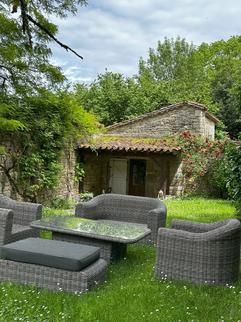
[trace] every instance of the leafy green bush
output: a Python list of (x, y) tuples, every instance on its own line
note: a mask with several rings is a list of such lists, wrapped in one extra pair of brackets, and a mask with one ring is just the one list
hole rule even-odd
[(227, 153), (229, 162), (228, 175), (227, 186), (230, 197), (236, 201), (237, 208), (239, 216), (240, 214), (241, 216), (241, 146), (240, 144), (238, 145), (233, 143), (228, 146)]
[(93, 197), (93, 193), (86, 191), (84, 192), (79, 194), (80, 197), (80, 201), (84, 202), (87, 201), (91, 200)]
[(227, 185), (227, 156), (224, 152), (222, 156), (222, 157), (218, 159), (213, 161), (209, 168), (206, 176), (206, 180), (208, 188), (208, 195), (210, 196), (227, 199), (229, 196)]
[(221, 158), (212, 163), (209, 172), (209, 183), (212, 187), (220, 192), (220, 196), (229, 198), (235, 200), (239, 214), (241, 214), (241, 146), (239, 143), (232, 141), (227, 141), (224, 148)]
[(74, 207), (75, 201), (73, 199), (64, 197), (58, 197), (54, 198), (51, 202), (51, 207), (55, 209), (70, 209)]
[[(49, 91), (42, 91), (41, 94), (29, 97), (19, 103), (19, 106), (15, 108), (15, 118), (18, 118), (26, 125), (24, 130), (11, 136), (9, 135), (6, 139), (10, 144), (12, 148), (6, 149), (5, 154), (0, 163), (0, 168), (7, 174), (12, 189), (26, 200), (44, 202), (55, 191), (58, 186), (62, 166), (60, 161), (63, 151), (70, 148), (80, 138), (87, 137), (92, 134), (98, 132), (98, 124), (94, 116), (87, 112), (73, 100), (67, 92), (61, 91), (57, 93), (53, 93)], [(77, 173), (79, 179), (82, 174), (80, 167)]]
[(225, 141), (215, 140), (217, 141), (210, 140), (200, 135), (193, 134), (189, 131), (185, 131), (180, 134), (177, 140), (178, 145), (182, 147), (182, 157), (183, 165), (182, 170), (185, 178), (186, 186), (186, 193), (195, 193), (200, 190), (200, 185), (207, 174), (209, 170), (213, 163), (220, 159), (223, 149), (225, 145)]

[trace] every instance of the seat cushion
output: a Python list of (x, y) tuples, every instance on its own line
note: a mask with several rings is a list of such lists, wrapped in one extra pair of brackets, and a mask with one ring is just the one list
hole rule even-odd
[(9, 260), (10, 260), (53, 267), (61, 269), (75, 271), (79, 271), (88, 266), (95, 261), (100, 258), (100, 250), (98, 247), (83, 245), (60, 241), (43, 239), (39, 238), (28, 238), (23, 240), (18, 241), (2, 246), (1, 251), (1, 256)]

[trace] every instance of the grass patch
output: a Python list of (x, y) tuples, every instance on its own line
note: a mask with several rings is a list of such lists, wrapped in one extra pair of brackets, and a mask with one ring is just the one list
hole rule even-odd
[(205, 222), (212, 222), (216, 221), (235, 217), (235, 213), (236, 211), (234, 203), (227, 200), (218, 199), (196, 198), (185, 198), (181, 199), (168, 199), (163, 201), (167, 207), (168, 212), (167, 215), (167, 225), (168, 227), (173, 219), (179, 219), (196, 221)]
[(43, 217), (48, 217), (52, 215), (65, 215), (63, 216), (70, 215), (74, 215), (74, 209), (54, 209), (46, 207), (45, 206), (43, 213)]
[[(163, 322), (194, 321), (210, 322), (219, 321), (239, 321), (241, 316), (241, 282), (233, 286), (219, 287), (197, 286), (186, 283), (180, 283), (169, 281), (159, 281), (154, 278), (153, 269), (155, 262), (155, 247), (136, 245), (128, 246), (127, 258), (109, 266), (107, 282), (95, 290), (85, 295), (73, 295), (62, 292), (56, 293), (44, 290), (40, 290), (33, 287), (15, 285), (8, 283), (0, 283), (0, 321), (20, 321), (29, 322), (41, 321), (56, 322), (60, 321), (81, 322), (110, 322), (114, 321), (121, 322), (150, 322), (159, 321)], [(168, 224), (172, 218), (178, 218), (211, 222), (212, 221), (235, 217), (235, 209), (229, 201), (194, 198), (196, 199), (169, 200), (165, 201), (168, 208)], [(55, 211), (48, 210), (44, 215), (60, 214), (60, 211)]]

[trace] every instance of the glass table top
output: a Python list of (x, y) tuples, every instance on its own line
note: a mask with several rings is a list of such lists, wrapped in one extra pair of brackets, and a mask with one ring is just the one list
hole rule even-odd
[(60, 215), (58, 216), (52, 216), (39, 220), (32, 222), (31, 226), (37, 228), (47, 230), (51, 230), (57, 232), (61, 232), (84, 236), (97, 237), (101, 239), (118, 239), (129, 241), (136, 241), (148, 235), (151, 231), (146, 227), (148, 226), (133, 223), (113, 221), (109, 220), (94, 220), (83, 218), (71, 216), (64, 216)]

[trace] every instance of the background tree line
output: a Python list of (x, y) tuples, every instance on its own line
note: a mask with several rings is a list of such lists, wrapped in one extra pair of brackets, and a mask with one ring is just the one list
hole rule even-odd
[[(62, 18), (75, 13), (79, 5), (85, 5), (88, 1), (80, 0), (47, 0), (43, 2), (19, 0), (14, 1), (4, 0), (0, 2), (0, 164), (0, 170), (4, 173), (11, 185), (12, 191), (25, 199), (34, 201), (41, 200), (56, 189), (61, 169), (60, 158), (64, 148), (74, 145), (79, 138), (87, 137), (99, 129), (99, 121), (107, 125), (154, 110), (171, 103), (190, 100), (205, 104), (222, 122), (219, 128), (219, 137), (224, 137), (226, 132), (231, 138), (239, 139), (241, 124), (241, 56), (241, 37), (232, 37), (228, 40), (195, 46), (181, 38), (159, 41), (156, 49), (149, 49), (147, 59), (140, 58), (138, 74), (130, 77), (108, 71), (100, 75), (90, 84), (74, 84), (74, 91), (70, 89), (70, 85), (60, 68), (50, 63), (51, 51), (49, 44), (54, 41), (80, 58), (80, 54), (57, 39), (58, 27), (50, 21), (49, 16), (54, 15)], [(237, 188), (240, 176), (240, 149), (231, 146), (225, 155), (227, 168), (221, 170), (213, 176), (215, 180), (229, 186), (230, 196), (237, 199), (241, 192)]]
[(75, 88), (76, 98), (86, 109), (98, 115), (101, 122), (107, 125), (138, 115), (158, 109), (162, 106), (181, 101), (195, 101), (203, 104), (223, 122), (218, 127), (228, 133), (231, 138), (238, 138), (241, 130), (241, 36), (236, 36), (226, 41), (222, 40), (208, 44), (204, 43), (199, 46), (195, 46), (182, 38), (170, 39), (166, 38), (163, 42), (159, 41), (156, 49), (150, 49), (146, 60), (140, 57), (138, 74), (131, 77), (126, 77), (122, 74), (109, 71), (99, 75), (91, 84), (77, 84)]

